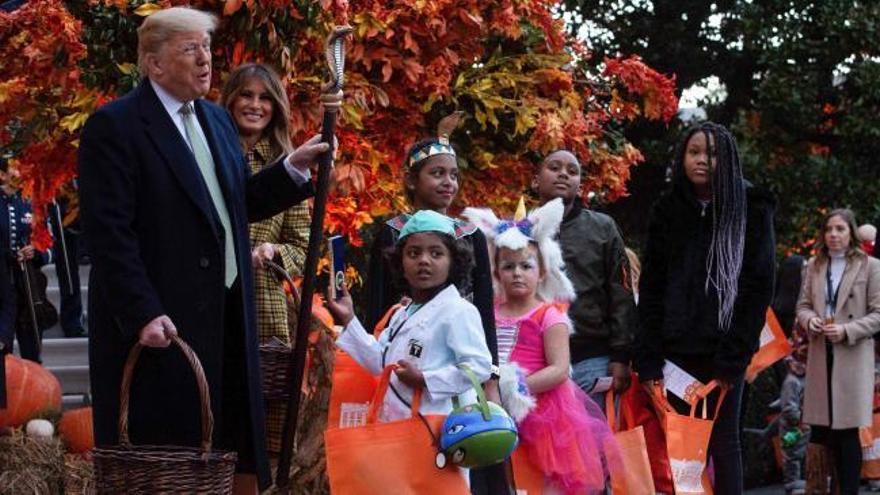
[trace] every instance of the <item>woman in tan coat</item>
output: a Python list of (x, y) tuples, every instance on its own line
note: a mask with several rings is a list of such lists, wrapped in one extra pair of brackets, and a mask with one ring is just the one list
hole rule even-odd
[(880, 260), (867, 257), (860, 247), (854, 215), (851, 210), (839, 209), (831, 212), (824, 219), (818, 244), (818, 255), (809, 261), (797, 309), (797, 320), (801, 326), (808, 329), (809, 341), (803, 421), (812, 426), (811, 442), (822, 445), (828, 450), (836, 468), (840, 491), (844, 495), (858, 493), (861, 458), (858, 428), (871, 425), (875, 356), (872, 336), (880, 330)]
[[(279, 78), (269, 67), (261, 64), (244, 64), (231, 73), (221, 95), (221, 103), (231, 114), (238, 128), (241, 145), (252, 173), (257, 173), (265, 166), (273, 163), (292, 148), (289, 133), (289, 105), (287, 96)], [(255, 281), (255, 299), (257, 314), (257, 326), (261, 344), (265, 344), (275, 338), (286, 344), (290, 343), (286, 298), (279, 280), (264, 264), (265, 259), (281, 265), (292, 277), (301, 275), (308, 243), (310, 219), (308, 204), (304, 202), (272, 217), (249, 225)], [(267, 447), (271, 455), (280, 452), (280, 438), (282, 434), (285, 404), (278, 402), (266, 403), (266, 417)]]

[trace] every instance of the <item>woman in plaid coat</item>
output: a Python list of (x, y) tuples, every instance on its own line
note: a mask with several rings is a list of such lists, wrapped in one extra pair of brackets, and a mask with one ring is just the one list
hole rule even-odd
[[(261, 64), (244, 64), (231, 73), (222, 93), (221, 103), (231, 114), (238, 128), (241, 144), (252, 174), (293, 150), (290, 140), (289, 121), (289, 101), (279, 78), (271, 68)], [(283, 267), (292, 276), (301, 275), (308, 243), (310, 219), (308, 203), (302, 202), (274, 216), (249, 225), (255, 278), (255, 303), (257, 314), (257, 324), (261, 345), (276, 339), (287, 345), (291, 340), (285, 294), (278, 278), (263, 264), (263, 260), (271, 260)], [(279, 452), (286, 404), (279, 401), (266, 403), (266, 419), (267, 447), (271, 455)]]

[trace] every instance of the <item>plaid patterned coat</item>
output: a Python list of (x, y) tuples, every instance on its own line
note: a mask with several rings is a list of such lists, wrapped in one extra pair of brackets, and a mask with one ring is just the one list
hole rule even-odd
[[(275, 245), (276, 255), (274, 261), (285, 268), (292, 277), (300, 276), (304, 264), (309, 237), (310, 215), (308, 202), (302, 202), (285, 211), (262, 221), (250, 224), (249, 229), (252, 249), (263, 243), (269, 242)], [(261, 344), (267, 343), (274, 337), (289, 345), (290, 339), (286, 301), (280, 281), (270, 271), (263, 269), (254, 269), (255, 302), (258, 332)], [(280, 438), (283, 427), (284, 403), (266, 403), (267, 439), (267, 447), (270, 453), (278, 453), (280, 449)], [(260, 139), (246, 156), (251, 173), (257, 173), (266, 165), (272, 163), (274, 157), (268, 139)]]

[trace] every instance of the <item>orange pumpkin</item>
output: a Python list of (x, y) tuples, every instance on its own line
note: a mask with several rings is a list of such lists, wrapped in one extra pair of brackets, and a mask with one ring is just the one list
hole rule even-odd
[(53, 374), (35, 362), (22, 359), (7, 353), (5, 357), (7, 400), (7, 408), (0, 410), (0, 428), (21, 426), (41, 412), (49, 410), (60, 410), (61, 404), (61, 388), (60, 384)]
[(68, 452), (73, 453), (82, 453), (91, 450), (94, 446), (92, 407), (87, 407), (70, 410), (64, 413), (58, 425), (58, 431), (67, 448)]

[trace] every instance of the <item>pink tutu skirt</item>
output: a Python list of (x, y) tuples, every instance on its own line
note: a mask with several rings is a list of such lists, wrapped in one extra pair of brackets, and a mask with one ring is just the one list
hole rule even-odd
[(616, 459), (616, 445), (601, 409), (570, 379), (554, 389), (538, 395), (536, 408), (528, 414), (519, 426), (521, 445), (532, 464), (542, 471), (550, 483), (567, 494), (604, 493), (606, 477), (609, 471), (609, 459)]

